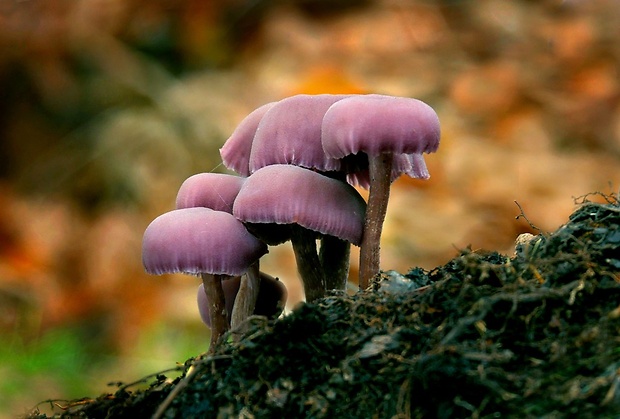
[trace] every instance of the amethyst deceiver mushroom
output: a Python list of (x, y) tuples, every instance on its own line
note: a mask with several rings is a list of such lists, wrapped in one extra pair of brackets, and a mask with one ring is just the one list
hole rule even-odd
[[(295, 254), (298, 270), (302, 280), (307, 301), (312, 301), (323, 296), (326, 289), (345, 289), (348, 275), (350, 244), (359, 245), (362, 239), (363, 226), (366, 204), (360, 194), (350, 185), (342, 181), (324, 176), (311, 170), (291, 165), (271, 165), (259, 169), (247, 178), (238, 194), (233, 207), (233, 215), (246, 224), (249, 230), (268, 243), (273, 243), (270, 233), (274, 226), (287, 229)], [(317, 254), (316, 239), (322, 239), (321, 252)]]
[[(371, 279), (379, 272), (380, 262), (380, 255), (379, 251), (382, 228), (386, 213), (391, 181), (395, 178), (392, 173), (395, 155), (410, 155), (412, 159), (417, 159), (417, 170), (422, 176), (426, 169), (419, 167), (423, 162), (421, 154), (436, 151), (439, 145), (440, 131), (438, 116), (430, 106), (416, 99), (376, 95), (365, 95), (346, 98), (334, 103), (324, 115), (322, 126), (322, 143), (325, 153), (330, 157), (338, 159), (348, 159), (348, 164), (357, 159), (368, 161), (369, 179), (369, 195), (364, 230), (364, 235), (360, 251), (360, 288), (365, 289)], [(353, 166), (362, 164), (354, 162)]]
[(225, 305), (225, 297), (221, 282), (235, 276), (240, 276), (253, 267), (262, 255), (267, 253), (267, 246), (247, 231), (243, 224), (230, 214), (201, 207), (191, 208), (177, 209), (163, 214), (152, 221), (146, 229), (143, 237), (142, 254), (143, 265), (148, 273), (154, 274), (175, 273), (179, 272), (201, 276), (207, 297), (212, 303), (210, 307), (210, 316), (213, 326), (211, 336), (210, 351), (213, 351), (218, 340), (229, 328)]
[[(286, 288), (282, 282), (276, 278), (263, 272), (260, 272), (260, 287), (256, 304), (252, 315), (264, 316), (270, 318), (276, 318), (281, 314), (284, 309), (288, 294)], [(222, 286), (224, 291), (226, 303), (226, 309), (229, 316), (232, 316), (235, 299), (241, 284), (240, 278), (238, 277), (223, 282)], [(197, 292), (197, 303), (202, 321), (210, 328), (211, 326), (211, 320), (209, 310), (210, 303), (205, 293), (203, 284), (200, 284)]]

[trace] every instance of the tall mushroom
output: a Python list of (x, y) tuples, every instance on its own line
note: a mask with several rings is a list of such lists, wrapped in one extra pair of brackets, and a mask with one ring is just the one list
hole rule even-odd
[(161, 215), (151, 222), (144, 233), (142, 251), (143, 265), (148, 273), (157, 274), (181, 272), (190, 274), (201, 275), (206, 295), (212, 303), (210, 307), (210, 316), (213, 326), (211, 336), (210, 351), (213, 351), (218, 340), (228, 329), (228, 325), (222, 281), (234, 276), (239, 276), (254, 266), (261, 256), (268, 252), (266, 245), (247, 231), (243, 224), (230, 214), (201, 207), (174, 210)]
[(286, 234), (279, 234), (276, 241), (270, 235), (273, 226), (287, 227), (295, 254), (299, 272), (302, 279), (307, 300), (311, 301), (323, 296), (326, 288), (344, 289), (348, 272), (349, 247), (339, 255), (339, 261), (333, 261), (327, 275), (317, 253), (316, 240), (322, 237), (333, 237), (345, 242), (358, 245), (362, 239), (363, 222), (366, 206), (362, 197), (354, 188), (344, 182), (324, 176), (311, 170), (291, 165), (271, 165), (259, 169), (247, 178), (238, 194), (233, 207), (233, 215), (245, 223), (249, 230), (268, 243), (276, 243), (281, 239), (286, 238)]
[[(380, 241), (383, 223), (385, 218), (391, 182), (394, 178), (392, 171), (395, 155), (411, 155), (411, 164), (422, 165), (421, 153), (435, 152), (439, 145), (440, 131), (439, 121), (436, 113), (430, 106), (416, 99), (375, 95), (362, 95), (343, 99), (333, 104), (325, 113), (322, 124), (322, 143), (325, 153), (331, 158), (368, 161), (369, 179), (369, 197), (364, 229), (364, 235), (360, 252), (360, 288), (364, 289), (368, 286), (369, 280), (379, 272), (380, 262)], [(425, 167), (413, 169), (424, 176)], [(357, 161), (353, 165), (362, 165)]]

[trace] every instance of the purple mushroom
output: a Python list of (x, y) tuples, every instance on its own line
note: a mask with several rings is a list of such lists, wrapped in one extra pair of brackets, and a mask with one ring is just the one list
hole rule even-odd
[[(265, 273), (260, 272), (260, 287), (257, 302), (253, 312), (254, 315), (265, 316), (269, 318), (274, 318), (280, 315), (284, 308), (287, 297), (287, 290), (283, 283), (277, 279)], [(237, 277), (223, 282), (222, 286), (224, 291), (226, 303), (226, 309), (229, 319), (233, 314), (233, 306), (241, 284), (240, 278)], [(204, 285), (200, 284), (198, 288), (197, 297), (197, 303), (202, 321), (210, 328), (211, 326), (211, 321), (209, 309), (210, 304), (204, 291)]]
[(180, 272), (197, 275), (201, 275), (206, 295), (211, 304), (210, 309), (210, 317), (213, 325), (211, 339), (210, 351), (215, 350), (215, 343), (229, 328), (225, 305), (225, 297), (222, 285), (223, 280), (242, 275), (251, 269), (257, 269), (256, 263), (267, 251), (266, 245), (247, 231), (243, 224), (230, 214), (201, 207), (174, 210), (163, 214), (150, 223), (144, 234), (142, 251), (143, 265), (148, 273), (157, 274)]
[(348, 97), (333, 104), (324, 115), (322, 126), (322, 144), (325, 152), (330, 158), (343, 159), (348, 166), (363, 167), (367, 160), (369, 175), (369, 196), (364, 231), (364, 236), (360, 252), (360, 276), (359, 285), (363, 290), (368, 286), (369, 280), (379, 272), (380, 260), (379, 248), (382, 228), (385, 217), (389, 195), (390, 184), (395, 177), (392, 172), (394, 164), (401, 164), (394, 156), (403, 155), (410, 155), (411, 170), (404, 173), (427, 177), (428, 173), (421, 157), (422, 153), (434, 152), (438, 148), (440, 135), (439, 120), (434, 110), (425, 103), (415, 99), (377, 95)]
[[(273, 243), (272, 226), (279, 226), (284, 233), (278, 235), (278, 239), (287, 237), (291, 240), (299, 272), (302, 279), (307, 300), (311, 301), (323, 296), (326, 289), (345, 289), (348, 274), (350, 243), (357, 245), (361, 244), (366, 205), (360, 194), (352, 187), (344, 182), (324, 176), (311, 170), (291, 165), (269, 165), (258, 170), (248, 177), (238, 194), (233, 207), (233, 215), (245, 223), (249, 230), (266, 242)], [(316, 239), (322, 239), (321, 252), (317, 254)]]

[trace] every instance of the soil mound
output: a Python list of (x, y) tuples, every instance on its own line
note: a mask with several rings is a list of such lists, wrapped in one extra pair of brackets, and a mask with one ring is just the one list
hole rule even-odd
[[(239, 343), (221, 345), (214, 355), (194, 357), (178, 368), (182, 375), (170, 380), (163, 371), (139, 382), (149, 386), (137, 389), (138, 384), (119, 384), (117, 391), (96, 398), (56, 403), (55, 417), (183, 417), (240, 417), (247, 418), (288, 417), (337, 418), (483, 417), (614, 417), (620, 409), (620, 205), (617, 198), (606, 196), (607, 204), (584, 201), (565, 225), (550, 234), (542, 234), (520, 244), (512, 258), (495, 252), (465, 251), (444, 265), (427, 272), (417, 267), (404, 275), (386, 271), (373, 285), (374, 289), (351, 296), (335, 294), (311, 304), (302, 304), (290, 315), (273, 322), (254, 317), (249, 331)], [(30, 417), (48, 417), (36, 411)]]

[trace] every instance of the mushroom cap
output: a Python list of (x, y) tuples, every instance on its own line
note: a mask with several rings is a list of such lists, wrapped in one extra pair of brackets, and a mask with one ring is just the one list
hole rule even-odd
[(236, 198), (233, 208), (233, 215), (243, 222), (254, 223), (296, 224), (316, 232), (341, 238), (357, 245), (361, 242), (366, 207), (366, 203), (358, 192), (347, 183), (327, 177), (311, 170), (291, 165), (269, 165), (258, 170), (248, 177)]
[[(253, 314), (273, 318), (279, 316), (283, 311), (288, 295), (287, 289), (282, 282), (268, 274), (260, 272), (260, 276), (261, 280), (255, 308)], [(234, 277), (221, 283), (225, 296), (225, 306), (230, 320), (236, 296), (239, 290), (241, 277)], [(200, 283), (197, 293), (197, 302), (201, 320), (209, 327), (211, 327), (211, 321), (209, 311), (209, 302), (204, 290), (204, 285)]]
[(327, 156), (339, 159), (352, 154), (365, 153), (369, 155), (377, 155), (384, 152), (399, 154), (417, 154), (435, 152), (439, 145), (440, 129), (438, 116), (430, 106), (416, 99), (378, 95), (361, 95), (343, 99), (333, 104), (324, 115), (322, 126), (322, 145)]
[(217, 173), (201, 173), (188, 177), (182, 184), (177, 194), (176, 201), (176, 209), (196, 207), (206, 207), (218, 211), (222, 211), (232, 213), (232, 209), (235, 198), (243, 183), (245, 178), (233, 175)]
[(249, 163), (250, 174), (263, 167), (275, 164), (290, 164), (322, 171), (334, 171), (340, 168), (339, 160), (326, 156), (321, 143), (321, 128), (323, 117), (328, 109), (335, 103), (349, 96), (325, 94), (317, 95), (307, 95), (303, 94), (286, 98), (273, 105), (264, 115), (260, 121), (254, 137)]
[(144, 232), (142, 252), (143, 265), (148, 273), (157, 274), (181, 272), (192, 274), (206, 273), (222, 275), (241, 275), (267, 251), (267, 246), (247, 231), (243, 224), (230, 214), (201, 207), (174, 210), (163, 214), (150, 223)]
[(264, 115), (276, 102), (270, 102), (259, 107), (244, 118), (219, 151), (222, 158), (224, 166), (244, 176), (250, 176), (249, 164), (251, 149), (255, 133), (259, 124)]

